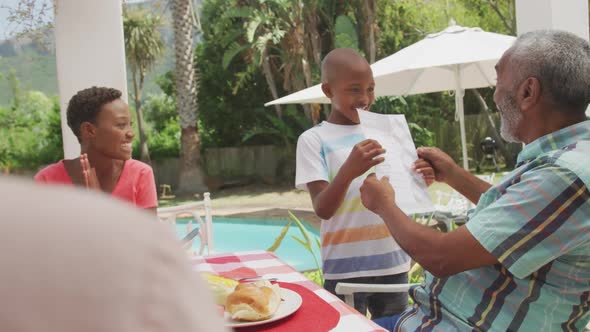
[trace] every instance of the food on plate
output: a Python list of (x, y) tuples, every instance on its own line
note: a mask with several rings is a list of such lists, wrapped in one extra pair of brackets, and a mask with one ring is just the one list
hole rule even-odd
[(270, 318), (276, 311), (281, 301), (280, 290), (280, 286), (271, 284), (268, 280), (260, 280), (252, 283), (245, 283), (239, 284), (231, 294), (227, 297), (225, 309), (231, 316), (233, 320), (252, 321), (258, 321)]
[(223, 277), (215, 275), (208, 273), (202, 273), (203, 276), (213, 293), (215, 301), (218, 305), (225, 305), (228, 295), (231, 294), (239, 283), (239, 282), (233, 279)]

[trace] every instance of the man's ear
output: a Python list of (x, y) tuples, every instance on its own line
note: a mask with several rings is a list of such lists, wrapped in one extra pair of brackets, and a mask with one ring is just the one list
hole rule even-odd
[(321, 86), (321, 88), (323, 92), (328, 98), (332, 98), (333, 95), (332, 90), (329, 84), (327, 83), (322, 83)]
[(520, 108), (524, 111), (530, 109), (534, 106), (539, 103), (541, 96), (541, 86), (540, 82), (537, 78), (533, 77), (529, 77), (519, 85), (517, 92), (517, 101), (520, 104)]
[(92, 123), (88, 122), (83, 122), (80, 126), (80, 137), (82, 140), (90, 138), (94, 138), (96, 135), (96, 128)]

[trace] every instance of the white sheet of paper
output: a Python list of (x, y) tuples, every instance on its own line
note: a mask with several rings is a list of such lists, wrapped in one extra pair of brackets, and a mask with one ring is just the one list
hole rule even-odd
[(433, 212), (434, 207), (427, 190), (427, 186), (421, 175), (411, 169), (412, 165), (418, 158), (408, 125), (403, 114), (396, 114), (388, 115), (359, 111), (360, 121), (366, 136), (379, 142), (386, 151), (384, 155), (385, 161), (376, 166), (376, 177), (388, 176), (396, 194), (396, 204), (407, 214)]

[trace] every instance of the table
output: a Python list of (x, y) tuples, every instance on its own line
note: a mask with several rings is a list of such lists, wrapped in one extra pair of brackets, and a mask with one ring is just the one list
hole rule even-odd
[(313, 292), (319, 297), (335, 309), (340, 314), (340, 318), (336, 326), (332, 331), (356, 331), (363, 332), (386, 331), (380, 327), (354, 309), (350, 307), (338, 298), (308, 279), (306, 277), (278, 258), (272, 253), (264, 251), (246, 251), (240, 252), (210, 255), (211, 256), (196, 256), (191, 259), (194, 269), (200, 272), (209, 272), (217, 275), (231, 273), (235, 271), (236, 275), (240, 275), (242, 271), (268, 278), (277, 278), (279, 282), (288, 282), (302, 286)]

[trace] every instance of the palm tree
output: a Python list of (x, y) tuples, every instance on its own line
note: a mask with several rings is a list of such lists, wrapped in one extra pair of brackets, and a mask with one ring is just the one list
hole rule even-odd
[(130, 67), (133, 83), (133, 95), (136, 112), (140, 143), (141, 160), (150, 162), (149, 152), (145, 130), (145, 126), (141, 101), (145, 77), (147, 73), (155, 64), (162, 54), (163, 48), (163, 42), (159, 30), (161, 26), (161, 20), (159, 16), (154, 16), (141, 10), (132, 12), (124, 11), (124, 18), (123, 23), (125, 43), (125, 48), (127, 60)]
[(362, 25), (360, 29), (363, 42), (363, 50), (367, 59), (372, 65), (376, 60), (376, 53), (375, 30), (376, 22), (375, 24), (376, 10), (376, 0), (361, 0), (357, 5), (359, 9)]
[[(314, 63), (319, 68), (321, 53), (321, 42), (318, 13), (319, 4), (318, 0), (252, 0), (248, 1), (234, 1), (235, 8), (227, 12), (222, 19), (241, 19), (244, 25), (236, 28), (235, 39), (230, 44), (224, 55), (223, 62), (224, 67), (228, 67), (232, 60), (244, 51), (246, 62), (261, 69), (266, 79), (269, 90), (275, 99), (279, 97), (279, 85), (274, 77), (282, 77), (282, 88), (291, 93), (313, 85), (312, 71), (311, 67)], [(318, 119), (318, 112), (314, 111), (309, 105), (303, 105), (306, 115), (315, 123)], [(278, 117), (282, 117), (282, 110), (280, 105), (275, 105), (275, 110)]]
[(186, 193), (203, 192), (207, 190), (201, 169), (200, 150), (200, 142), (197, 124), (198, 117), (197, 100), (197, 82), (195, 75), (193, 44), (193, 11), (191, 0), (171, 0), (174, 34), (175, 58), (175, 72), (176, 102), (181, 128), (180, 175), (178, 193)]
[[(228, 48), (223, 57), (223, 65), (226, 69), (233, 59), (239, 54), (247, 50), (247, 63), (261, 68), (272, 96), (275, 100), (279, 97), (277, 84), (275, 80), (271, 57), (270, 49), (279, 45), (286, 32), (284, 21), (281, 16), (290, 10), (287, 1), (276, 0), (272, 0), (267, 3), (263, 0), (243, 1), (233, 0), (234, 8), (226, 12), (222, 19), (230, 20), (235, 19), (243, 19), (243, 27), (236, 28), (237, 33), (233, 34), (236, 39), (230, 43)], [(282, 109), (280, 105), (275, 105), (275, 110), (278, 117), (282, 117)]]

